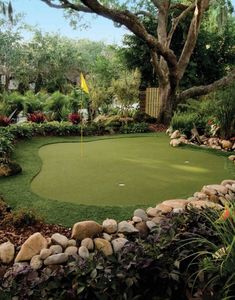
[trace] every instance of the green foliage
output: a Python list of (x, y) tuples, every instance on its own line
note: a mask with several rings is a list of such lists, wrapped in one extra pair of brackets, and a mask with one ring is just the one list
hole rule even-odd
[(42, 221), (42, 218), (35, 212), (37, 211), (26, 209), (28, 208), (22, 208), (12, 212), (12, 223), (16, 228), (20, 228), (29, 226), (33, 226), (38, 223)]
[(149, 132), (149, 128), (147, 123), (143, 122), (142, 123), (138, 123), (128, 124), (123, 125), (120, 129), (120, 133), (126, 133), (124, 134), (131, 133), (140, 133)]
[(59, 92), (55, 92), (47, 99), (46, 104), (46, 109), (50, 111), (48, 112), (51, 112), (51, 119), (54, 120), (59, 121), (63, 120), (63, 114), (67, 101), (67, 97), (61, 93)]
[(221, 136), (224, 138), (229, 138), (233, 135), (232, 134), (235, 129), (235, 85), (233, 84), (232, 86), (228, 87), (227, 88), (217, 92), (215, 95), (215, 108), (214, 115), (217, 120), (218, 124), (220, 127)]
[(4, 130), (0, 129), (0, 158), (5, 158), (9, 157), (10, 153), (13, 151), (14, 147), (13, 143), (14, 139), (14, 135)]
[(128, 72), (124, 72), (120, 75), (119, 79), (115, 80), (112, 81), (111, 92), (114, 96), (118, 104), (120, 104), (124, 114), (126, 114), (133, 104), (138, 102), (139, 100), (138, 95), (139, 97), (139, 92), (140, 80), (141, 76), (139, 71), (136, 68), (136, 70)]

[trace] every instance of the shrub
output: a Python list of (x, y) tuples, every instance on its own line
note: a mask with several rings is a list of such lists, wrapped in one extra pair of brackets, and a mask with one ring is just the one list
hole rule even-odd
[(11, 121), (10, 118), (6, 117), (8, 116), (0, 115), (0, 126), (6, 127), (6, 126), (10, 125)]
[(42, 219), (35, 211), (23, 208), (17, 210), (12, 213), (12, 224), (17, 228), (32, 226), (42, 221)]
[(81, 119), (80, 114), (76, 113), (72, 113), (68, 115), (68, 120), (74, 125), (76, 125), (80, 123)]
[(143, 123), (136, 123), (124, 125), (120, 128), (120, 133), (128, 134), (129, 133), (140, 133), (149, 132), (149, 128), (147, 123), (141, 122)]
[(28, 114), (27, 119), (29, 121), (35, 123), (41, 123), (45, 122), (46, 118), (44, 114), (41, 112), (34, 112), (30, 114)]
[(14, 139), (14, 135), (6, 131), (1, 130), (0, 133), (0, 158), (8, 158), (11, 152), (13, 151), (14, 147), (13, 143)]
[(157, 118), (151, 116), (146, 113), (141, 111), (137, 111), (134, 115), (133, 117), (135, 122), (142, 123), (140, 122), (145, 122), (151, 124), (153, 124), (157, 122)]

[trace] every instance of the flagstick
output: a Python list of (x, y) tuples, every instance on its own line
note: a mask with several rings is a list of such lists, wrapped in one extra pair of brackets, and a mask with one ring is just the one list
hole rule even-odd
[(83, 122), (82, 117), (83, 101), (83, 92), (82, 90), (81, 103), (81, 130), (80, 135), (81, 133), (80, 144), (80, 155), (82, 159), (83, 156)]

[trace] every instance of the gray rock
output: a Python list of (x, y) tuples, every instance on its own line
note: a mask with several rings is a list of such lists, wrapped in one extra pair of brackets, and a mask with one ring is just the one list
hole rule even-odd
[(92, 239), (90, 238), (86, 238), (81, 241), (81, 246), (85, 246), (87, 249), (92, 251), (94, 248), (94, 243)]
[(30, 263), (31, 268), (35, 270), (37, 270), (41, 268), (43, 264), (43, 262), (41, 258), (40, 259), (40, 255), (36, 255), (32, 257)]
[(58, 254), (54, 254), (45, 259), (44, 262), (45, 265), (54, 265), (66, 263), (68, 259), (68, 254), (64, 253), (60, 253)]
[(65, 236), (59, 233), (56, 233), (52, 235), (51, 238), (52, 242), (55, 244), (62, 246), (64, 248), (66, 248), (68, 244), (68, 238)]
[(69, 255), (74, 255), (78, 253), (78, 248), (75, 246), (70, 246), (66, 248), (64, 252), (65, 253)]
[(126, 221), (123, 221), (119, 223), (118, 226), (118, 232), (121, 233), (137, 233), (138, 231), (134, 226)]
[(140, 217), (134, 216), (132, 219), (132, 220), (134, 223), (138, 223), (143, 221)]
[(146, 224), (150, 231), (155, 228), (156, 228), (156, 223), (152, 221), (147, 221)]
[(104, 233), (103, 234), (103, 238), (108, 241), (111, 241), (112, 237), (110, 234)]
[(111, 242), (113, 247), (114, 253), (116, 253), (120, 251), (128, 241), (127, 239), (123, 238), (119, 238), (115, 239)]
[(63, 252), (63, 250), (61, 246), (59, 245), (52, 245), (52, 247), (51, 245), (49, 249), (51, 250), (52, 254), (59, 254)]
[(76, 246), (76, 240), (72, 239), (71, 239), (69, 240), (68, 241), (67, 247), (68, 246)]
[(146, 213), (143, 209), (137, 209), (135, 210), (133, 215), (138, 217), (142, 219), (143, 221), (147, 221), (148, 219), (148, 217)]
[(50, 256), (50, 255), (54, 254), (51, 249), (42, 249), (40, 253), (40, 258), (43, 260)]
[(78, 251), (80, 258), (81, 256), (84, 260), (85, 259), (89, 258), (89, 253), (88, 249), (84, 246), (80, 246), (82, 247), (79, 247)]

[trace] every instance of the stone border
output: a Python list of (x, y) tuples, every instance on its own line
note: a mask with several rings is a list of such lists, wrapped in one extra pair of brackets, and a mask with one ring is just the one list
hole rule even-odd
[(142, 209), (136, 209), (133, 214), (132, 220), (118, 222), (113, 219), (107, 219), (103, 221), (102, 225), (96, 222), (91, 220), (79, 222), (73, 225), (70, 239), (59, 233), (51, 233), (51, 238), (46, 238), (39, 232), (32, 234), (22, 245), (19, 251), (16, 251), (15, 247), (10, 241), (0, 244), (0, 262), (17, 268), (22, 266), (29, 265), (35, 270), (39, 270), (45, 266), (52, 265), (65, 264), (69, 258), (76, 260), (80, 258), (87, 260), (94, 251), (100, 251), (106, 256), (114, 254), (120, 251), (128, 241), (129, 235), (136, 235), (137, 237), (146, 238), (161, 222), (170, 213), (177, 214), (182, 213), (187, 209), (193, 208), (200, 209), (208, 207), (218, 210), (222, 210), (233, 201), (235, 200), (235, 180), (223, 180), (220, 184), (206, 185), (202, 187), (201, 191), (193, 193), (193, 196), (186, 199), (176, 199), (166, 200), (154, 207), (149, 207), (146, 211)]

